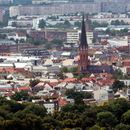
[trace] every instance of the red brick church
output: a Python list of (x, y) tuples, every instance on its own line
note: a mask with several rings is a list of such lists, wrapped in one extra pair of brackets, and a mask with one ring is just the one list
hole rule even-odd
[(79, 48), (78, 52), (79, 50), (79, 55), (78, 68), (78, 72), (81, 73), (103, 73), (101, 72), (113, 73), (113, 69), (112, 65), (99, 65), (101, 66), (97, 65), (91, 65), (89, 60), (88, 57), (88, 45), (86, 37), (86, 30), (85, 25), (84, 16), (83, 14), (82, 26), (81, 30), (81, 34)]

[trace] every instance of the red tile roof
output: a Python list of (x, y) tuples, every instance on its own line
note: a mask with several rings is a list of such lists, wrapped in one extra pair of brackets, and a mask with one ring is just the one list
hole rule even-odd
[(8, 72), (9, 73), (14, 73), (15, 71), (15, 69), (11, 67), (7, 67), (9, 68), (0, 68), (0, 73)]
[(31, 88), (27, 86), (24, 86), (16, 88), (19, 90), (17, 91), (30, 91), (31, 89)]
[(65, 78), (63, 82), (74, 82), (78, 80), (75, 78), (66, 78), (66, 80)]
[(58, 101), (60, 107), (64, 106), (68, 104), (68, 101), (66, 99), (62, 98), (61, 97)]

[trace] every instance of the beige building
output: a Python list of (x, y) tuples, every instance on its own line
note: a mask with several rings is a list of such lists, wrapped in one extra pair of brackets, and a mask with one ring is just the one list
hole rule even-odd
[(73, 30), (75, 31), (68, 31), (67, 34), (67, 43), (78, 43), (79, 39), (79, 34), (77, 30)]
[[(81, 31), (77, 30), (71, 30), (73, 31), (68, 31), (67, 34), (67, 43), (78, 43), (80, 39), (80, 37)], [(86, 36), (88, 44), (92, 44), (93, 42), (93, 32), (89, 31), (87, 33), (86, 31)]]
[(87, 39), (88, 44), (92, 44), (93, 42), (93, 32), (86, 32), (87, 37), (86, 35)]

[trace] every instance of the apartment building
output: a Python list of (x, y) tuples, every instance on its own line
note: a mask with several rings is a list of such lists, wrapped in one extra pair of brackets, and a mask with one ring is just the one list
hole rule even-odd
[(121, 13), (125, 13), (123, 12), (127, 11), (127, 2), (126, 4), (123, 0), (122, 2), (102, 2), (101, 5), (101, 11), (104, 12), (108, 12)]
[(24, 15), (45, 15), (58, 14), (62, 14), (73, 13), (77, 12), (92, 13), (96, 13), (101, 11), (100, 4), (101, 3), (68, 3), (70, 4), (66, 3), (62, 4), (58, 3), (59, 4), (45, 5), (40, 6), (42, 5), (35, 6), (31, 5), (25, 6), (19, 5), (21, 6), (11, 6), (9, 10), (10, 16), (10, 17)]
[[(77, 30), (73, 30), (71, 31), (67, 31), (67, 43), (78, 43), (80, 39), (81, 31)], [(92, 44), (93, 42), (93, 32), (91, 31), (87, 31), (86, 34), (86, 36), (88, 44)]]
[(68, 3), (70, 1), (68, 0), (32, 0), (32, 4), (38, 4), (51, 3)]
[(67, 43), (78, 43), (79, 41), (79, 34), (77, 30), (73, 30), (75, 31), (68, 31), (67, 34)]

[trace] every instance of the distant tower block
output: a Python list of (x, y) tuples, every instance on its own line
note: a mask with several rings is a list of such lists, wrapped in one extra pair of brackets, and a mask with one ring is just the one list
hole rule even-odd
[(80, 57), (78, 66), (79, 72), (80, 73), (86, 73), (87, 71), (87, 67), (89, 62), (88, 61), (88, 45), (86, 37), (86, 31), (84, 19), (84, 15), (83, 14), (82, 26), (81, 35), (79, 49), (79, 57)]

